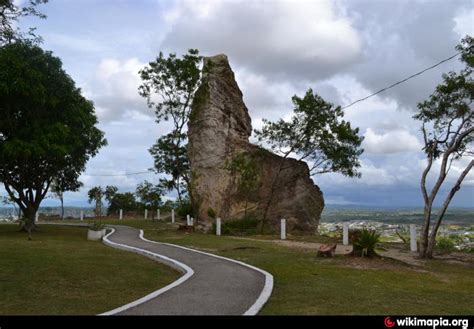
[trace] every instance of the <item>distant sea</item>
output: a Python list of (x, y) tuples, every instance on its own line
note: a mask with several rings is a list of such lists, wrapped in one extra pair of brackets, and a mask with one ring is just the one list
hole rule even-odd
[[(323, 212), (321, 219), (321, 223), (331, 223), (351, 221), (371, 221), (394, 224), (420, 224), (423, 217), (423, 209), (419, 208), (378, 208), (351, 206), (339, 206), (327, 205)], [(474, 225), (474, 208), (453, 208), (448, 210), (444, 218), (443, 222), (448, 224), (469, 225)], [(80, 211), (84, 211), (85, 217), (91, 217), (95, 214), (93, 208), (85, 207), (65, 207), (65, 218), (80, 218)], [(50, 216), (59, 215), (61, 211), (60, 207), (42, 207), (39, 211), (41, 215), (46, 215)], [(16, 218), (16, 214), (13, 208), (0, 208), (0, 219)]]

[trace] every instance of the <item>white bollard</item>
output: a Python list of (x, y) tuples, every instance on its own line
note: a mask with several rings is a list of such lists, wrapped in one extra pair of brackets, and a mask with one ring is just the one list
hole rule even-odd
[(410, 224), (410, 250), (414, 252), (418, 251), (417, 250), (416, 230), (416, 225), (414, 224)]
[(157, 209), (157, 220), (160, 220), (160, 209)]
[(174, 223), (175, 223), (175, 216), (174, 209), (172, 209), (171, 214), (171, 222)]
[(187, 226), (190, 226), (190, 216), (188, 213), (187, 218)]
[(349, 223), (343, 223), (343, 245), (346, 245), (346, 247), (349, 243), (349, 239), (348, 235), (349, 229)]
[(147, 219), (148, 215), (148, 211), (146, 208), (144, 214), (144, 219)]
[(123, 211), (121, 208), (119, 211), (119, 220), (123, 220)]
[(194, 226), (194, 219), (192, 216), (190, 219), (190, 226)]
[(286, 221), (285, 219), (281, 219), (281, 240), (286, 240)]
[(37, 223), (39, 219), (39, 214), (37, 211), (35, 214), (35, 223)]
[(219, 236), (221, 235), (221, 220), (222, 219), (218, 218), (216, 220), (216, 235)]
[(84, 217), (84, 212), (82, 211), (80, 211), (80, 221), (83, 221)]

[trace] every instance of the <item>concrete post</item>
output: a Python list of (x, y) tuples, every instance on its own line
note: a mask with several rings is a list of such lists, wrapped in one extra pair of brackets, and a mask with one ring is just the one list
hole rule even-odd
[(216, 235), (219, 236), (221, 235), (221, 220), (222, 219), (218, 218), (216, 220)]
[(147, 219), (148, 215), (148, 209), (145, 209), (144, 215), (144, 219)]
[(194, 219), (192, 216), (190, 219), (190, 226), (194, 226)]
[(285, 219), (281, 219), (281, 240), (286, 240), (286, 221)]
[(82, 211), (80, 211), (80, 221), (83, 221), (84, 219), (84, 212)]
[(174, 209), (172, 209), (171, 214), (171, 222), (174, 223), (175, 223), (175, 214)]
[(39, 219), (39, 214), (37, 211), (35, 214), (35, 223), (37, 223)]
[(187, 217), (187, 226), (190, 226), (190, 216), (188, 213), (186, 219)]
[(160, 209), (157, 209), (157, 220), (160, 220)]
[(410, 250), (414, 252), (418, 251), (417, 250), (416, 230), (416, 225), (414, 224), (410, 224)]
[(343, 223), (343, 245), (348, 245), (349, 243), (349, 238), (348, 234), (349, 230), (349, 223)]
[(123, 220), (123, 211), (121, 208), (119, 211), (119, 220)]

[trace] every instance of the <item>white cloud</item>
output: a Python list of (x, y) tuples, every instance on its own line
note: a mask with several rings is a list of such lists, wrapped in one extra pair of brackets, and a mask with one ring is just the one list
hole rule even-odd
[(122, 119), (127, 113), (134, 112), (139, 112), (150, 117), (154, 116), (153, 111), (147, 107), (146, 100), (138, 94), (138, 87), (142, 83), (138, 72), (146, 65), (136, 58), (132, 58), (124, 60), (120, 60), (113, 58), (106, 58), (101, 60), (96, 69), (94, 80), (88, 82), (85, 93), (94, 101), (99, 119), (102, 122), (117, 120)]
[(472, 8), (463, 8), (461, 9), (456, 17), (454, 17), (455, 24), (454, 31), (462, 38), (467, 35), (473, 35), (474, 33), (474, 9)]
[(380, 134), (377, 134), (372, 128), (367, 128), (364, 135), (363, 147), (367, 153), (394, 153), (418, 151), (422, 150), (422, 145), (416, 136), (405, 130), (395, 130)]
[(181, 1), (164, 13), (164, 17), (173, 22), (173, 26), (164, 40), (163, 46), (171, 51), (185, 51), (189, 48), (197, 48), (207, 55), (226, 53), (232, 62), (257, 72), (289, 78), (303, 78), (307, 80), (322, 79), (355, 61), (361, 52), (360, 37), (348, 18), (338, 11), (334, 3), (327, 1), (268, 2), (258, 1), (217, 2), (209, 1)]

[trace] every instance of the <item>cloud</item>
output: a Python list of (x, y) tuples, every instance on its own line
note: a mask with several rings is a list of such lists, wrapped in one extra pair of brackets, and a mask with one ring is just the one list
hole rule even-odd
[(455, 25), (454, 31), (458, 34), (459, 37), (463, 37), (467, 35), (471, 35), (471, 37), (474, 33), (474, 10), (471, 5), (471, 8), (467, 7), (462, 8), (458, 11), (458, 15), (454, 17)]
[[(461, 8), (472, 6), (469, 1), (395, 1), (389, 2), (359, 1), (344, 1), (343, 3), (350, 15), (354, 26), (360, 33), (364, 50), (362, 60), (351, 67), (351, 74), (368, 89), (373, 92), (378, 90), (432, 65), (454, 54), (456, 44), (460, 41), (460, 37), (456, 32), (456, 23), (454, 19)], [(458, 70), (462, 67), (458, 60), (454, 59), (407, 82), (381, 94), (381, 97), (396, 100), (399, 105), (411, 110), (415, 110), (417, 103), (427, 98), (433, 91), (436, 85), (440, 83), (442, 73), (452, 70)]]
[(173, 24), (163, 42), (162, 47), (174, 51), (185, 51), (189, 48), (197, 48), (207, 55), (226, 53), (231, 62), (266, 76), (277, 76), (281, 79), (298, 79), (315, 80), (327, 77), (356, 61), (361, 51), (361, 45), (358, 33), (351, 25), (351, 21), (330, 1), (309, 2), (305, 1), (289, 2), (243, 1), (231, 2), (224, 1), (218, 2), (210, 1), (181, 1), (162, 15)]
[(106, 122), (123, 119), (126, 114), (132, 112), (137, 112), (152, 118), (154, 114), (153, 110), (148, 108), (146, 104), (146, 100), (138, 94), (138, 88), (141, 83), (140, 77), (138, 73), (145, 65), (136, 58), (132, 58), (124, 60), (120, 60), (113, 58), (105, 58), (100, 61), (96, 68), (95, 76), (84, 88), (84, 94), (94, 101), (100, 122)]
[(405, 130), (396, 130), (385, 133), (377, 134), (372, 128), (367, 128), (364, 135), (363, 147), (367, 153), (394, 153), (418, 151), (422, 150), (422, 145), (416, 136)]

